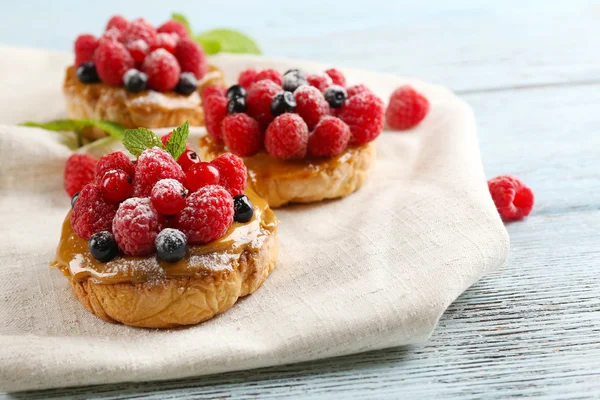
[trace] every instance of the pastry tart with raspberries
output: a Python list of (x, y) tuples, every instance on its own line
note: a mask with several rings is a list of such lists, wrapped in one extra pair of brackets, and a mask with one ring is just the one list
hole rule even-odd
[(242, 157), (248, 169), (249, 185), (274, 208), (291, 203), (307, 203), (347, 196), (363, 185), (376, 154), (375, 140), (383, 130), (385, 109), (383, 101), (364, 85), (346, 86), (346, 79), (338, 69), (330, 69), (322, 73), (308, 74), (298, 69), (292, 69), (282, 74), (272, 69), (258, 71), (251, 69), (241, 72), (237, 84), (224, 91), (206, 89), (204, 104), (207, 134), (199, 140), (202, 159), (213, 159), (228, 151)]
[[(147, 129), (125, 131), (124, 145), (138, 160), (132, 161), (124, 152), (116, 152), (103, 156), (95, 165), (94, 179), (72, 197), (72, 208), (64, 222), (54, 265), (68, 277), (74, 296), (92, 313), (104, 320), (139, 327), (166, 328), (200, 323), (228, 309), (241, 297), (253, 293), (274, 269), (277, 257), (277, 220), (267, 203), (245, 185), (247, 172), (242, 159), (228, 152), (208, 163), (185, 159), (188, 123), (161, 139)], [(71, 174), (70, 162), (81, 166), (82, 158), (77, 155), (67, 161), (65, 180), (79, 179), (81, 174)]]
[[(80, 119), (110, 120), (131, 128), (143, 127), (154, 128), (178, 126), (187, 120), (194, 126), (205, 125), (200, 95), (205, 86), (223, 85), (223, 73), (208, 63), (203, 49), (191, 39), (186, 27), (179, 22), (171, 20), (156, 28), (143, 18), (129, 21), (119, 15), (110, 19), (102, 36), (98, 38), (90, 34), (81, 34), (74, 43), (75, 63), (67, 68), (63, 86), (68, 118)], [(82, 133), (93, 139), (106, 135), (97, 128), (89, 128)]]

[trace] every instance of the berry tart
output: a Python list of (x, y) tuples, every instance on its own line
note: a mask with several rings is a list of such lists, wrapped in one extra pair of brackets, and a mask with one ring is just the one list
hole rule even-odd
[(363, 84), (347, 87), (344, 75), (338, 69), (330, 69), (322, 73), (308, 74), (298, 69), (291, 69), (283, 74), (273, 69), (258, 71), (251, 69), (241, 72), (237, 84), (232, 86), (224, 93), (212, 93), (206, 96), (204, 105), (207, 135), (200, 139), (201, 157), (211, 160), (228, 151), (242, 157), (248, 169), (250, 186), (274, 208), (291, 203), (307, 203), (347, 196), (359, 188), (365, 181), (376, 153), (375, 140), (382, 131), (385, 118), (384, 102)]
[[(144, 127), (153, 128), (177, 126), (188, 120), (192, 126), (200, 126), (205, 124), (200, 95), (204, 87), (223, 84), (223, 76), (220, 70), (208, 63), (203, 49), (191, 39), (185, 26), (171, 19), (156, 29), (143, 17), (129, 21), (120, 16), (115, 16), (110, 19), (102, 36), (98, 38), (90, 34), (81, 34), (74, 43), (75, 64), (67, 68), (63, 89), (69, 119), (84, 119), (108, 120), (120, 123), (129, 128)], [(93, 139), (106, 135), (97, 128), (90, 128), (82, 133)]]
[(202, 322), (228, 309), (241, 297), (252, 293), (260, 286), (275, 267), (277, 255), (277, 220), (267, 203), (253, 191), (245, 188), (247, 172), (242, 159), (228, 152), (208, 163), (186, 155), (192, 151), (186, 147), (187, 123), (161, 139), (145, 128), (125, 131), (124, 146), (138, 158), (134, 162), (123, 152), (110, 153), (95, 161), (79, 157), (68, 160), (65, 172), (65, 188), (72, 189), (83, 183), (83, 175), (74, 173), (71, 165), (94, 165), (94, 174), (81, 190), (73, 195), (71, 202), (72, 208), (64, 222), (55, 260), (51, 265), (60, 269), (68, 278), (75, 297), (92, 313), (104, 320), (139, 327), (165, 328)]

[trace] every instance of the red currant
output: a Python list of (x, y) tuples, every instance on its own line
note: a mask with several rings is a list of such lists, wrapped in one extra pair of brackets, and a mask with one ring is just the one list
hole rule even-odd
[(192, 165), (186, 173), (186, 186), (190, 191), (194, 192), (205, 186), (210, 185), (217, 185), (220, 179), (218, 170), (214, 166), (209, 163), (205, 162), (199, 162), (198, 164)]
[(185, 207), (187, 191), (180, 182), (174, 179), (162, 179), (155, 184), (151, 192), (151, 202), (155, 209), (160, 213), (166, 215), (173, 215), (178, 213)]
[(132, 179), (127, 174), (127, 173), (121, 170), (112, 169), (104, 173), (100, 182), (100, 189), (104, 198), (109, 201), (114, 202), (120, 202), (130, 197), (133, 191)]
[(186, 149), (186, 151), (181, 155), (177, 161), (179, 165), (180, 165), (184, 172), (188, 170), (192, 165), (197, 164), (200, 162), (200, 157), (191, 149)]

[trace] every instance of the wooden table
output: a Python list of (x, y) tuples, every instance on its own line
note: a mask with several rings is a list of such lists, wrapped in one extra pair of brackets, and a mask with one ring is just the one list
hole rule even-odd
[[(0, 398), (134, 398), (158, 399), (203, 398), (278, 398), (286, 396), (320, 398), (436, 398), (498, 398), (517, 397), (580, 398), (600, 397), (600, 149), (600, 6), (586, 1), (571, 1), (566, 4), (509, 1), (492, 9), (483, 9), (477, 1), (464, 1), (413, 6), (408, 2), (369, 1), (369, 9), (355, 1), (321, 6), (314, 0), (261, 7), (240, 1), (228, 2), (229, 14), (211, 7), (192, 14), (196, 2), (168, 2), (174, 10), (186, 10), (198, 26), (203, 20), (215, 25), (237, 26), (257, 38), (266, 54), (297, 57), (418, 77), (449, 86), (473, 106), (477, 118), (483, 163), (488, 177), (509, 173), (519, 176), (533, 188), (537, 198), (533, 213), (526, 221), (507, 225), (513, 249), (506, 265), (474, 285), (448, 309), (430, 340), (422, 347), (403, 347), (308, 363), (168, 382), (124, 384), (5, 395)], [(98, 31), (110, 13), (119, 10), (130, 16), (145, 15), (157, 23), (165, 17), (165, 6), (158, 2), (128, 2), (105, 1), (90, 12), (86, 2), (62, 1), (72, 9), (37, 9), (26, 15), (15, 5), (5, 5), (8, 25), (0, 29), (0, 42), (68, 49), (70, 39), (94, 19)], [(16, 39), (9, 35), (10, 27), (44, 14), (37, 24)], [(44, 35), (42, 31), (65, 11), (74, 22), (57, 28), (56, 35)]]

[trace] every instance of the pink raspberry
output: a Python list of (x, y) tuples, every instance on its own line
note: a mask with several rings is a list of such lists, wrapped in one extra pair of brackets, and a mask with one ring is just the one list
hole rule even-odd
[(206, 100), (206, 98), (213, 95), (221, 97), (225, 97), (226, 95), (227, 88), (224, 87), (219, 85), (212, 85), (203, 89), (201, 93), (201, 97), (203, 104)]
[(351, 136), (350, 128), (344, 122), (338, 118), (327, 116), (322, 118), (308, 138), (308, 154), (312, 156), (320, 156), (329, 157), (339, 155), (346, 149)]
[(187, 193), (187, 191), (179, 181), (172, 179), (162, 179), (155, 184), (151, 192), (151, 202), (155, 209), (160, 213), (166, 215), (174, 215), (181, 211), (185, 205), (185, 200)]
[(227, 108), (228, 98), (213, 95), (206, 98), (203, 106), (204, 108), (206, 129), (208, 134), (216, 143), (220, 143), (223, 141), (222, 136), (222, 121), (228, 115)]
[(126, 44), (135, 40), (141, 39), (148, 43), (152, 43), (157, 33), (155, 29), (150, 22), (143, 18), (139, 18), (132, 21), (129, 25), (123, 32), (122, 41)]
[(271, 104), (276, 94), (283, 90), (281, 86), (270, 80), (262, 80), (253, 84), (248, 91), (246, 98), (247, 109), (246, 113), (258, 121), (262, 129), (265, 129), (267, 126), (274, 118), (271, 112)]
[(307, 80), (310, 85), (317, 88), (321, 92), (322, 92), (334, 83), (331, 77), (325, 73), (316, 73), (314, 74), (310, 74), (307, 76)]
[(156, 237), (163, 227), (164, 222), (152, 205), (150, 198), (133, 197), (126, 200), (120, 204), (112, 223), (112, 229), (116, 242), (123, 253), (130, 256), (142, 256), (152, 254), (155, 250), (155, 243)]
[(428, 113), (430, 106), (429, 102), (426, 97), (419, 93), (410, 86), (406, 85), (396, 89), (392, 94), (386, 112), (386, 120), (390, 128), (400, 130), (410, 129), (420, 123)]
[(188, 38), (181, 38), (177, 44), (174, 54), (181, 68), (181, 72), (190, 72), (194, 74), (197, 79), (202, 79), (208, 70), (208, 62), (205, 54), (202, 48), (194, 41)]
[(124, 85), (122, 79), (125, 72), (134, 67), (135, 63), (128, 51), (121, 43), (114, 41), (104, 41), (97, 48), (94, 56), (98, 75), (103, 82), (111, 85), (120, 86)]
[(98, 39), (94, 36), (90, 34), (83, 34), (78, 36), (76, 40), (74, 45), (75, 59), (75, 65), (76, 67), (82, 64), (83, 62), (92, 61), (94, 60), (94, 54), (99, 44)]
[(76, 193), (81, 191), (85, 186), (94, 181), (94, 171), (98, 162), (97, 159), (89, 155), (75, 153), (68, 158), (65, 165), (64, 174), (64, 187), (68, 195), (71, 197)]
[(231, 152), (241, 157), (247, 157), (255, 154), (262, 148), (262, 135), (259, 123), (248, 115), (241, 113), (237, 113), (226, 117), (223, 121), (222, 126), (222, 134), (225, 143)]
[(372, 92), (366, 85), (362, 84), (358, 84), (347, 88), (347, 94), (348, 98), (352, 97), (358, 94), (365, 92), (372, 93)]
[(125, 172), (130, 178), (133, 178), (135, 173), (135, 166), (128, 156), (122, 152), (118, 151), (102, 156), (95, 166), (95, 176), (97, 180), (101, 179), (103, 177), (104, 173), (110, 170), (121, 170)]
[(180, 22), (172, 20), (169, 20), (160, 26), (157, 30), (157, 32), (162, 33), (173, 33), (177, 34), (181, 38), (189, 38), (189, 34), (187, 29), (185, 25)]
[(523, 182), (514, 176), (504, 175), (489, 180), (488, 185), (490, 193), (500, 215), (503, 220), (508, 221), (519, 220), (529, 215), (534, 205), (534, 195), (530, 188), (526, 186)]
[(174, 54), (177, 45), (178, 37), (175, 36), (169, 33), (158, 33), (154, 39), (150, 47), (150, 52), (159, 48), (162, 48), (168, 51), (169, 53)]
[(350, 144), (358, 145), (362, 145), (372, 141), (378, 137), (383, 129), (385, 108), (383, 101), (375, 95), (369, 92), (363, 92), (349, 98), (345, 105), (338, 110), (338, 117), (342, 120), (349, 126), (352, 133)]
[(209, 163), (219, 171), (219, 184), (225, 188), (233, 197), (244, 193), (247, 179), (247, 170), (243, 160), (239, 157), (231, 153), (225, 153), (220, 156)]
[(330, 114), (330, 108), (322, 93), (315, 87), (305, 85), (300, 87), (293, 93), (296, 100), (296, 113), (298, 113), (306, 123), (310, 131), (315, 127), (322, 117)]
[(281, 86), (283, 82), (282, 74), (276, 70), (274, 69), (266, 69), (257, 73), (255, 82), (257, 82), (263, 80), (270, 80), (277, 84), (277, 85)]
[(132, 57), (136, 63), (141, 64), (144, 60), (150, 51), (150, 47), (143, 39), (139, 39), (134, 41), (130, 42), (126, 45), (127, 49)]
[(258, 73), (255, 69), (250, 68), (241, 72), (238, 78), (238, 84), (244, 87), (245, 89), (249, 89), (254, 83), (258, 81), (257, 77)]
[(301, 159), (305, 157), (307, 152), (308, 132), (308, 126), (298, 114), (285, 113), (277, 117), (268, 127), (266, 131), (264, 143), (267, 151), (271, 156), (281, 159)]
[(155, 147), (143, 152), (138, 158), (135, 169), (134, 188), (134, 196), (139, 197), (149, 197), (152, 189), (158, 180), (171, 178), (183, 183), (185, 179), (185, 174), (181, 168), (169, 153), (162, 149)]
[(112, 231), (112, 222), (118, 208), (118, 204), (105, 200), (99, 187), (93, 184), (87, 184), (81, 191), (79, 196), (76, 201), (70, 216), (71, 225), (75, 233), (81, 238), (87, 240), (95, 233), (102, 231)]
[(113, 28), (115, 28), (121, 31), (124, 31), (129, 27), (129, 23), (127, 19), (120, 15), (113, 15), (109, 20), (106, 26), (105, 31), (107, 31)]
[(145, 59), (142, 65), (142, 71), (148, 75), (148, 87), (157, 91), (166, 92), (173, 90), (178, 83), (181, 70), (176, 58), (166, 50), (161, 48), (151, 52)]
[(332, 80), (333, 84), (340, 85), (338, 86), (346, 87), (346, 79), (343, 73), (337, 69), (335, 68), (330, 68), (325, 71), (325, 72)]

